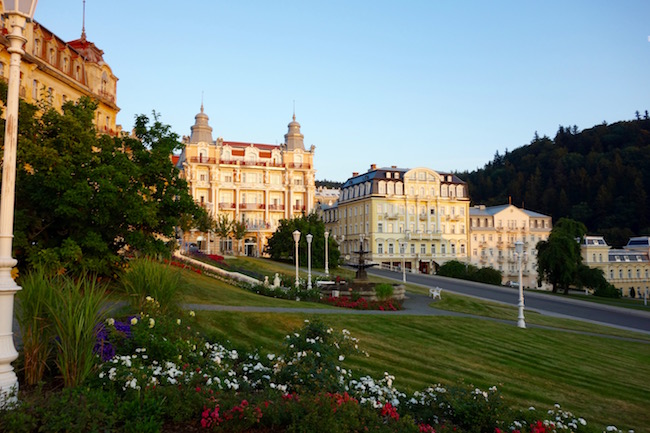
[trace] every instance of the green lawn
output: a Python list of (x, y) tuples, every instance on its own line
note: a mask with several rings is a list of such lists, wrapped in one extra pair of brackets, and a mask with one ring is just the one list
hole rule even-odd
[[(484, 389), (496, 384), (512, 407), (525, 408), (532, 406), (548, 409), (555, 403), (603, 427), (612, 424), (624, 429), (634, 428), (638, 433), (650, 426), (650, 414), (647, 410), (650, 383), (647, 379), (650, 374), (650, 345), (542, 329), (521, 330), (513, 326), (466, 318), (348, 315), (320, 317), (323, 321), (340, 329), (345, 327), (361, 340), (361, 347), (370, 353), (370, 358), (358, 357), (349, 359), (349, 366), (356, 372), (382, 377), (384, 370), (396, 376), (396, 387), (414, 391), (439, 382), (448, 385), (463, 383), (475, 385)], [(229, 340), (239, 347), (258, 349), (278, 353), (285, 334), (301, 325), (305, 319), (313, 319), (320, 316), (311, 314), (291, 314), (216, 312), (199, 312), (200, 319), (212, 337)]]
[[(646, 410), (650, 391), (650, 344), (555, 330), (532, 328), (521, 330), (512, 325), (472, 318), (415, 316), (321, 315), (321, 320), (337, 328), (347, 328), (360, 339), (362, 348), (371, 353), (369, 358), (353, 357), (346, 361), (355, 372), (381, 377), (384, 371), (394, 374), (398, 388), (415, 390), (440, 382), (446, 385), (465, 383), (484, 388), (494, 385), (499, 386), (508, 404), (518, 408), (549, 408), (555, 403), (601, 427), (612, 424), (623, 430), (633, 429), (637, 432), (650, 431), (650, 411)], [(211, 337), (230, 341), (238, 347), (257, 348), (270, 352), (279, 352), (285, 334), (302, 325), (304, 320), (318, 318), (317, 314), (298, 314), (219, 312), (200, 311), (198, 315), (202, 326)], [(186, 301), (230, 305), (279, 306), (308, 306), (308, 304), (265, 298), (200, 275), (185, 272)], [(448, 294), (434, 306), (473, 314), (515, 320), (516, 308)], [(528, 323), (546, 324), (579, 331), (640, 338), (649, 340), (648, 336), (576, 321), (555, 319), (529, 313), (527, 317)], [(285, 265), (275, 266), (270, 261), (262, 261), (271, 273)], [(408, 290), (420, 291), (416, 286)]]

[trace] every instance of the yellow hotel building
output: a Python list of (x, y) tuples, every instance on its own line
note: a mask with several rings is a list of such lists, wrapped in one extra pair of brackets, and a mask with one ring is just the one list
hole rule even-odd
[[(306, 151), (300, 125), (294, 118), (289, 124), (284, 144), (279, 145), (226, 141), (222, 138), (213, 139), (208, 117), (201, 106), (201, 111), (195, 117), (195, 123), (191, 128), (191, 135), (183, 138), (184, 148), (177, 163), (183, 178), (187, 180), (193, 198), (207, 210), (216, 219), (220, 214), (225, 215), (231, 220), (245, 222), (248, 231), (242, 248), (229, 242), (221, 248), (224, 253), (234, 252), (256, 257), (262, 254), (269, 238), (276, 230), (281, 219), (287, 219), (313, 211), (315, 199), (314, 145)], [(194, 233), (191, 241), (199, 242), (202, 250), (217, 251), (215, 247), (209, 246), (213, 240), (208, 234)]]
[(343, 257), (349, 256), (349, 260), (355, 260), (355, 253), (363, 242), (364, 250), (369, 252), (366, 259), (387, 268), (401, 268), (403, 264), (409, 272), (431, 273), (439, 266), (452, 259), (463, 261), (468, 261), (469, 230), (469, 197), (466, 183), (453, 174), (437, 172), (427, 168), (404, 169), (395, 167), (378, 168), (373, 164), (365, 174), (356, 173), (342, 185), (339, 201), (331, 206), (323, 205), (321, 211), (327, 228), (339, 243)]
[[(65, 101), (76, 101), (82, 96), (88, 96), (98, 101), (95, 122), (98, 131), (113, 135), (119, 134), (121, 129), (116, 123), (116, 118), (119, 108), (116, 104), (117, 78), (103, 58), (103, 51), (87, 40), (84, 29), (79, 39), (67, 42), (61, 39), (38, 22), (32, 21), (27, 23), (24, 33), (26, 40), (20, 68), (21, 72), (20, 97), (30, 103), (35, 104), (40, 101), (47, 103), (59, 110)], [(5, 35), (9, 32), (7, 20), (3, 17), (1, 22), (0, 43), (0, 79), (8, 80), (10, 55), (7, 51), (9, 43)]]
[[(525, 288), (537, 288), (537, 253), (536, 246), (539, 241), (547, 240), (552, 229), (552, 217), (521, 208), (509, 204), (497, 206), (487, 207), (483, 205), (476, 205), (470, 209), (470, 251), (471, 263), (479, 268), (488, 266), (503, 272), (503, 283), (518, 283), (518, 258), (515, 253), (515, 242), (523, 242), (522, 273), (522, 283)], [(550, 289), (549, 285), (543, 283), (542, 288)]]
[(621, 290), (623, 296), (633, 296), (639, 298), (647, 295), (650, 288), (650, 237), (644, 236), (630, 238), (627, 245), (622, 249), (610, 247), (602, 236), (585, 236), (581, 244), (581, 252), (584, 264), (590, 267), (601, 269), (606, 280), (617, 288)]

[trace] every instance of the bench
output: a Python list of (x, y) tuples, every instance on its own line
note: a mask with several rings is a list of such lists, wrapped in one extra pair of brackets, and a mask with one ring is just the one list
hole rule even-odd
[(431, 299), (437, 299), (435, 298), (441, 299), (441, 295), (442, 289), (443, 288), (437, 287), (434, 288), (430, 288), (429, 291), (429, 296), (433, 298)]

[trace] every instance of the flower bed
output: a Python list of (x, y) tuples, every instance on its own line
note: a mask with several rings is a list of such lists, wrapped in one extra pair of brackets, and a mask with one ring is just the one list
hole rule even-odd
[(321, 299), (321, 302), (338, 307), (360, 310), (370, 310), (393, 311), (402, 310), (402, 302), (389, 299), (390, 300), (376, 301), (369, 301), (364, 298), (359, 298), (355, 300), (351, 297), (347, 296), (335, 297), (330, 296), (326, 298)]

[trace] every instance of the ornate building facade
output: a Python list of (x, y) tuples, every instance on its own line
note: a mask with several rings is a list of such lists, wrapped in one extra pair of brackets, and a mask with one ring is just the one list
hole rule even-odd
[(467, 261), (469, 241), (468, 220), (469, 198), (466, 183), (453, 174), (437, 172), (427, 168), (404, 169), (395, 167), (378, 168), (373, 164), (365, 174), (354, 173), (342, 186), (339, 200), (331, 206), (322, 205), (322, 213), (326, 227), (338, 242), (343, 256), (351, 256), (363, 244), (368, 260), (390, 268), (405, 268), (411, 272), (430, 273), (446, 261), (453, 259)]
[(602, 236), (585, 236), (581, 245), (581, 252), (584, 264), (590, 267), (601, 269), (606, 280), (620, 290), (624, 296), (642, 297), (647, 294), (650, 288), (650, 237), (646, 236), (630, 238), (627, 245), (621, 249), (611, 248)]
[[(227, 251), (234, 249), (239, 253), (254, 256), (262, 254), (269, 238), (276, 230), (281, 219), (288, 219), (313, 210), (315, 199), (315, 171), (313, 162), (315, 147), (306, 150), (300, 125), (294, 118), (289, 124), (284, 144), (276, 145), (228, 141), (221, 138), (213, 139), (208, 117), (201, 105), (201, 111), (195, 117), (195, 123), (191, 128), (191, 135), (183, 138), (184, 148), (177, 163), (181, 176), (187, 180), (192, 195), (215, 219), (220, 215), (226, 215), (230, 220), (245, 222), (247, 232), (242, 246), (227, 244), (221, 249)], [(201, 243), (201, 249), (215, 251), (215, 247), (208, 247), (212, 241), (208, 234), (194, 233), (192, 240)]]
[[(119, 108), (116, 103), (117, 83), (118, 79), (103, 58), (103, 51), (86, 39), (85, 29), (79, 39), (65, 42), (38, 22), (32, 21), (27, 23), (24, 33), (27, 41), (24, 47), (25, 54), (22, 55), (20, 97), (30, 103), (44, 102), (59, 110), (65, 101), (75, 101), (82, 96), (89, 96), (98, 102), (95, 121), (96, 128), (101, 132), (113, 135), (120, 133), (120, 126), (116, 124), (116, 118)], [(9, 43), (6, 37), (8, 23), (2, 18), (2, 30), (0, 34), (0, 79), (8, 80), (10, 55), (7, 51)]]
[(503, 283), (511, 282), (518, 283), (518, 258), (515, 254), (515, 242), (519, 241), (523, 242), (522, 273), (522, 283), (524, 287), (537, 287), (537, 273), (536, 246), (539, 241), (548, 239), (552, 228), (552, 217), (524, 209), (509, 204), (498, 206), (488, 207), (480, 205), (472, 207), (469, 211), (470, 225), (470, 239), (471, 263), (478, 267), (493, 267), (503, 273)]

